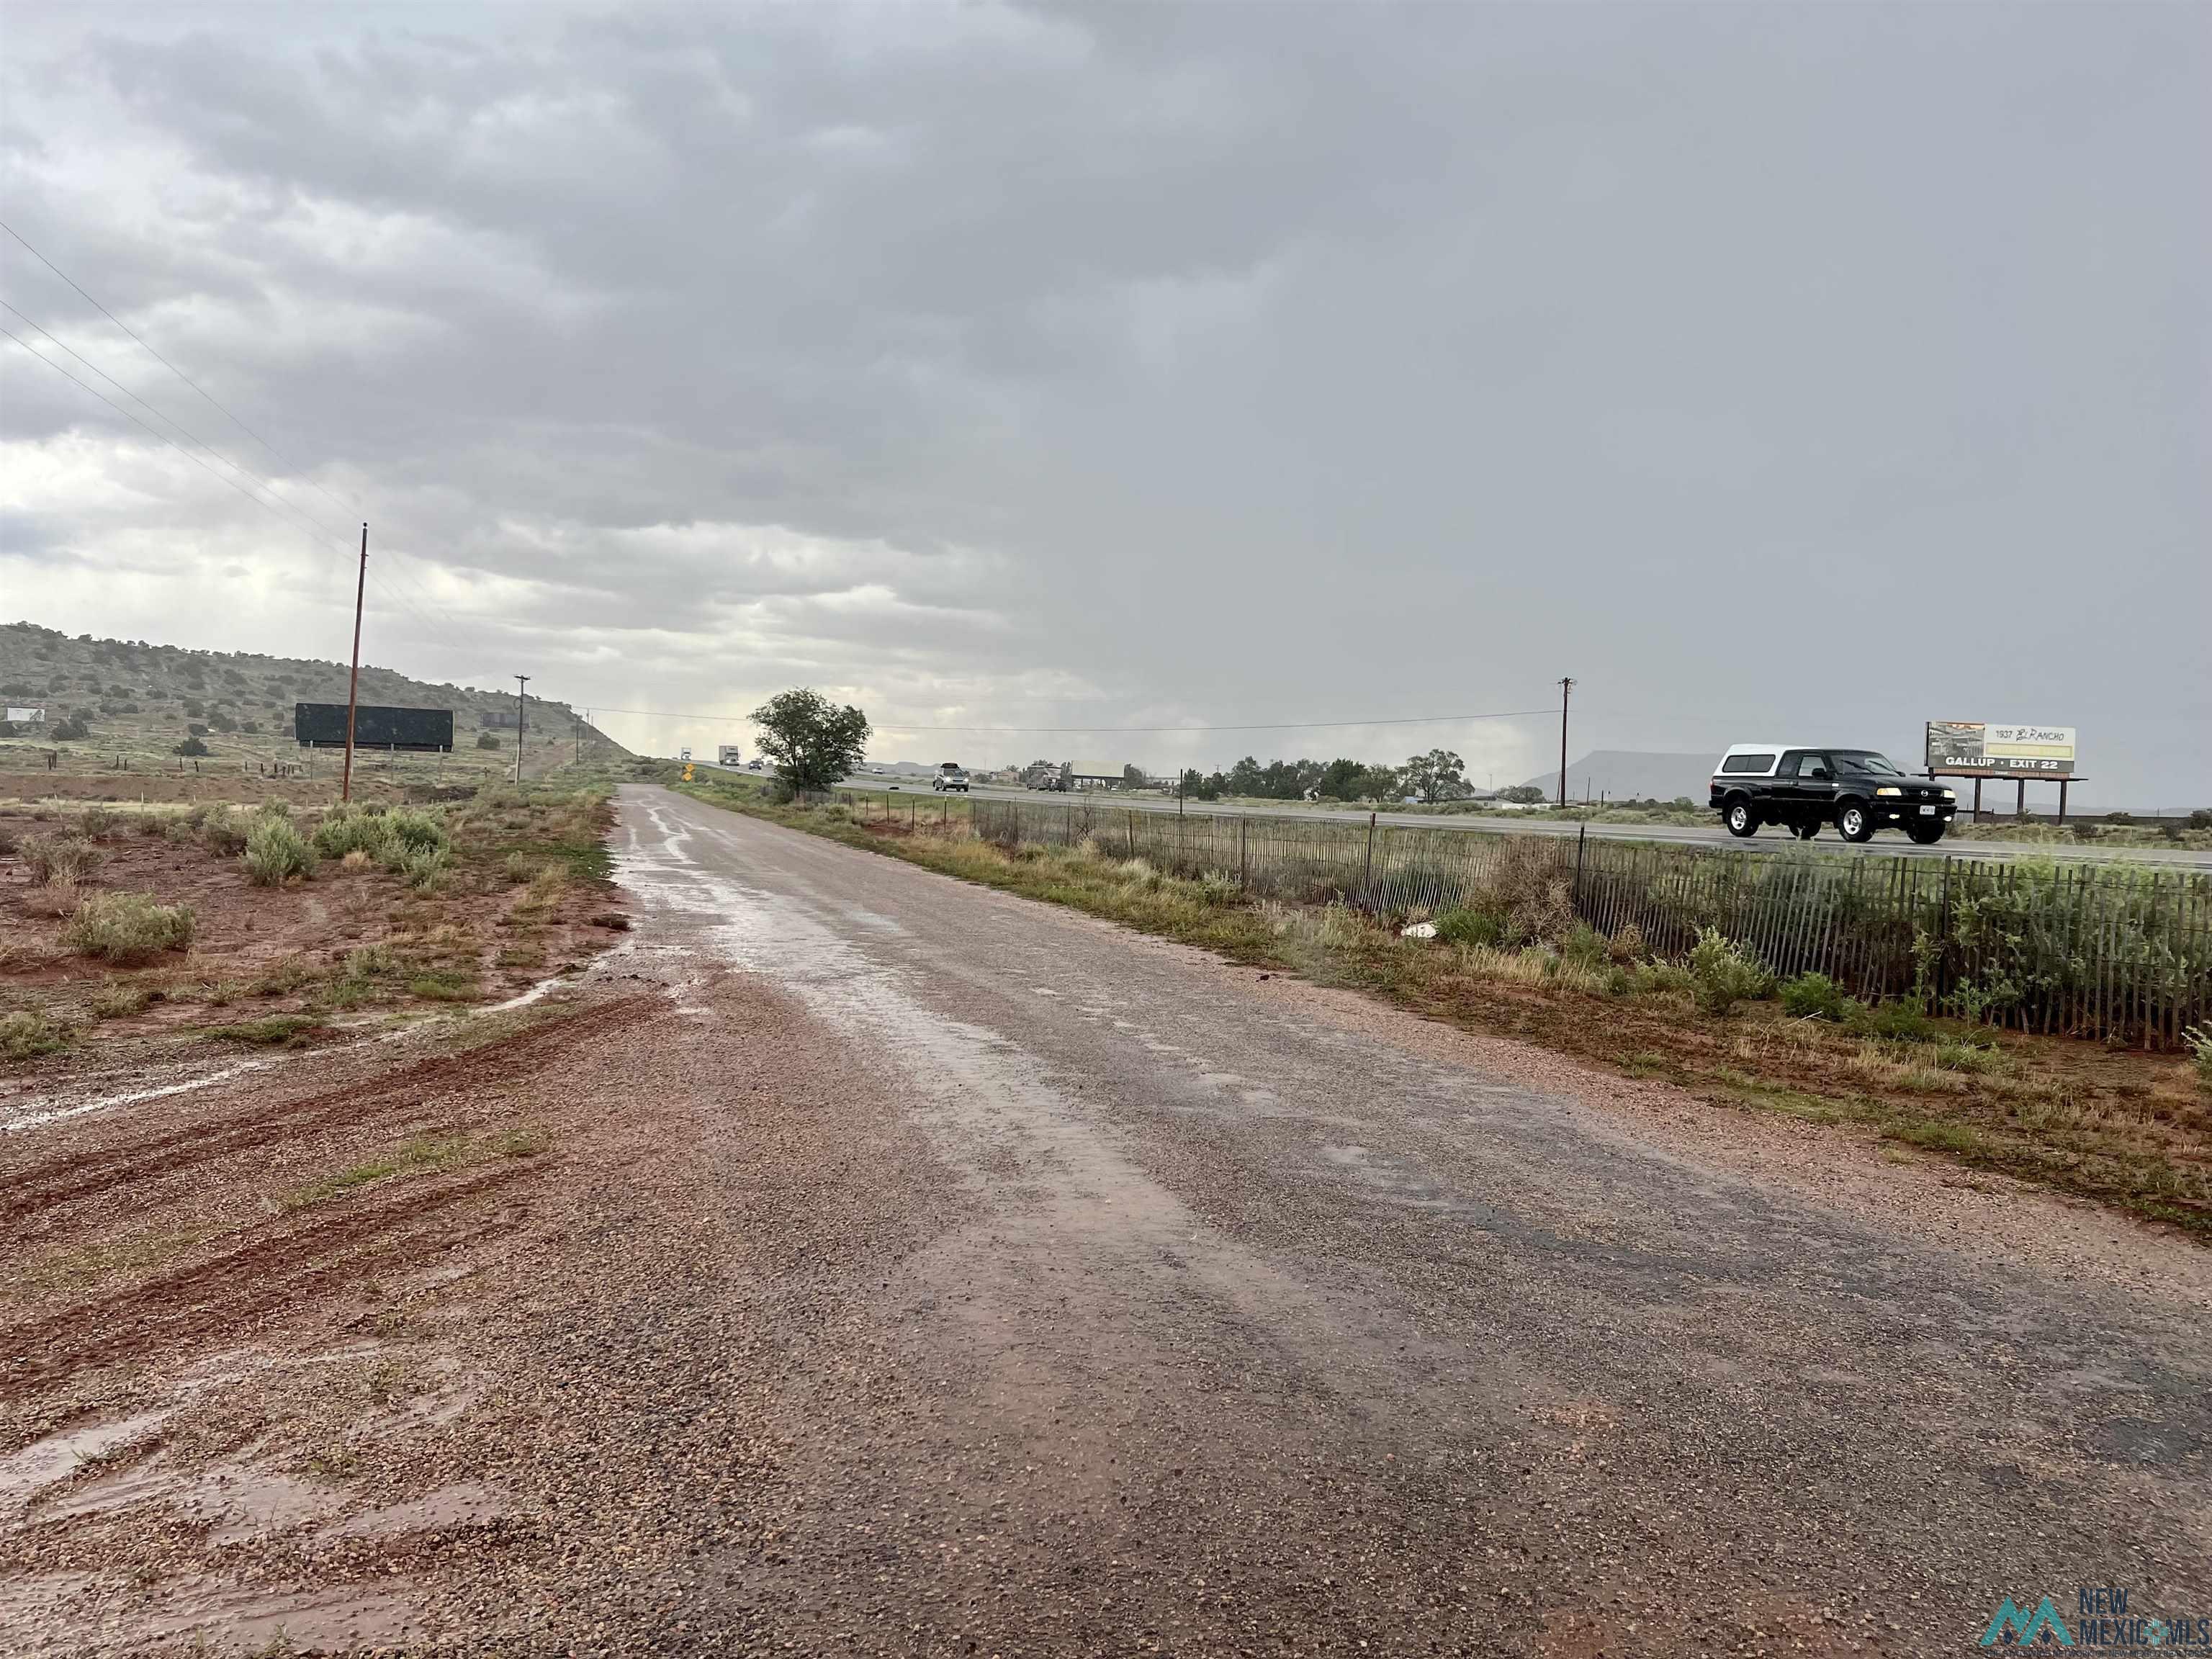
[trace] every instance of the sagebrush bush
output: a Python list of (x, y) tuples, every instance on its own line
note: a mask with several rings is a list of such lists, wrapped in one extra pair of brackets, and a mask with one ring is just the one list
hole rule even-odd
[(1773, 975), (1740, 945), (1726, 938), (1717, 927), (1704, 928), (1688, 961), (1694, 999), (1700, 1009), (1711, 1014), (1726, 1015), (1739, 1001), (1763, 998), (1773, 990)]
[(120, 821), (120, 815), (106, 806), (95, 805), (83, 810), (76, 820), (79, 834), (90, 840), (104, 839), (117, 829)]
[(1830, 975), (1808, 971), (1784, 982), (1779, 992), (1784, 1011), (1794, 1018), (1811, 1018), (1841, 1023), (1856, 1004)]
[(505, 861), (504, 871), (506, 880), (511, 884), (520, 884), (530, 881), (535, 872), (536, 863), (520, 850), (509, 853)]
[(343, 804), (332, 809), (316, 826), (310, 838), (315, 852), (321, 857), (343, 860), (354, 852), (363, 852), (374, 858), (381, 854), (387, 837), (381, 816), (372, 816)]
[(1624, 966), (1634, 964), (1648, 957), (1650, 952), (1642, 931), (1634, 921), (1630, 921), (1621, 927), (1608, 943), (1608, 955), (1611, 960)]
[(422, 847), (401, 851), (398, 864), (398, 872), (410, 888), (426, 893), (435, 890), (447, 868), (448, 858), (442, 848)]
[(1562, 957), (1582, 967), (1595, 967), (1606, 963), (1609, 958), (1608, 940), (1586, 922), (1577, 921), (1559, 944), (1559, 949)]
[(195, 932), (195, 915), (190, 905), (161, 905), (142, 893), (96, 893), (83, 900), (63, 930), (63, 942), (70, 948), (113, 964), (126, 965), (146, 961), (165, 951), (188, 947)]
[(34, 836), (23, 838), (20, 851), (33, 881), (40, 884), (73, 884), (88, 875), (101, 862), (101, 853), (89, 842), (74, 836)]
[(313, 874), (316, 861), (315, 851), (286, 814), (264, 809), (257, 814), (246, 837), (241, 861), (250, 881), (258, 886), (280, 886), (295, 877), (304, 878)]
[(218, 857), (229, 858), (240, 855), (246, 848), (249, 831), (238, 815), (225, 805), (210, 809), (200, 820), (198, 829), (200, 839), (209, 851)]

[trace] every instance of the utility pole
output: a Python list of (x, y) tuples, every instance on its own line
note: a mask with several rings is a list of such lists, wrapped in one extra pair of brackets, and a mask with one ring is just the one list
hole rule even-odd
[(362, 525), (349, 686), (346, 737), (341, 800), (349, 802), (351, 774), (354, 756), (361, 634), (364, 596), (368, 526), (365, 520)]
[(1568, 742), (1568, 709), (1571, 690), (1575, 681), (1571, 678), (1563, 678), (1560, 683), (1562, 689), (1560, 753), (1557, 805), (1563, 809), (1566, 804), (1566, 779)]
[(577, 724), (575, 734), (575, 763), (580, 767), (585, 726), (588, 721), (592, 711), (587, 709), (585, 713), (585, 720)]
[(524, 777), (524, 746), (526, 726), (526, 700), (525, 689), (530, 676), (517, 674), (518, 686), (518, 736), (515, 780), (519, 787)]

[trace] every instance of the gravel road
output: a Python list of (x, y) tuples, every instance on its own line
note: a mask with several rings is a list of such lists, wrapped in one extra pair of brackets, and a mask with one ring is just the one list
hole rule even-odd
[(0, 1129), (0, 1655), (841, 1656), (1968, 1653), (2002, 1601), (2074, 1610), (2082, 1585), (2124, 1589), (2133, 1613), (2212, 1613), (2212, 1255), (2173, 1235), (1842, 1133), (1697, 1099), (986, 890), (646, 787), (623, 792), (615, 850), (634, 927), (591, 969), (511, 1009), (13, 1115)]
[(781, 1511), (767, 1546), (726, 1574), (732, 1613), (799, 1651), (1076, 1653), (1136, 1651), (1942, 1652), (1972, 1648), (2000, 1602), (2124, 1586), (2136, 1611), (2212, 1611), (2212, 1278), (2202, 1252), (2171, 1237), (1936, 1166), (1890, 1167), (1865, 1143), (1713, 1109), (1097, 923), (641, 787), (621, 800), (619, 876), (640, 904), (639, 959), (673, 979), (728, 969), (789, 1013), (733, 1056), (702, 1000), (694, 1024), (752, 1113), (804, 1079), (805, 1114), (772, 1109), (746, 1182), (793, 1223), (783, 1253), (818, 1329), (793, 1332), (775, 1403)]

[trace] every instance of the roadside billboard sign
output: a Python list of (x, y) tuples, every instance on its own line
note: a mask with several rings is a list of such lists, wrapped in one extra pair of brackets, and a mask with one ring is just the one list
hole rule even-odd
[[(360, 749), (430, 752), (447, 751), (453, 748), (453, 713), (449, 709), (404, 708), (362, 704), (356, 708), (354, 743)], [(295, 738), (302, 747), (344, 747), (347, 740), (347, 704), (303, 702), (295, 703)]]
[(2066, 778), (2074, 775), (2076, 761), (2076, 728), (2018, 723), (1933, 721), (1927, 724), (1927, 769), (1931, 772), (1965, 775)]
[(6, 723), (17, 725), (30, 724), (42, 724), (45, 720), (44, 708), (9, 706), (0, 716)]

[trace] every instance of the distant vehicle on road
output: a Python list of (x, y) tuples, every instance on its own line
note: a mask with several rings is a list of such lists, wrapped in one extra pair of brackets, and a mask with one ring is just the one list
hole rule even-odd
[(1867, 842), (1880, 827), (1900, 828), (1916, 844), (1930, 845), (1941, 839), (1955, 812), (1955, 791), (1909, 775), (1878, 751), (1861, 749), (1764, 743), (1732, 745), (1711, 777), (1711, 802), (1732, 835), (1748, 838), (1768, 823), (1786, 828), (1801, 839), (1811, 840), (1824, 824), (1833, 823), (1846, 842)]
[(956, 763), (943, 763), (933, 780), (933, 788), (940, 791), (957, 791), (968, 793), (970, 785), (969, 774)]

